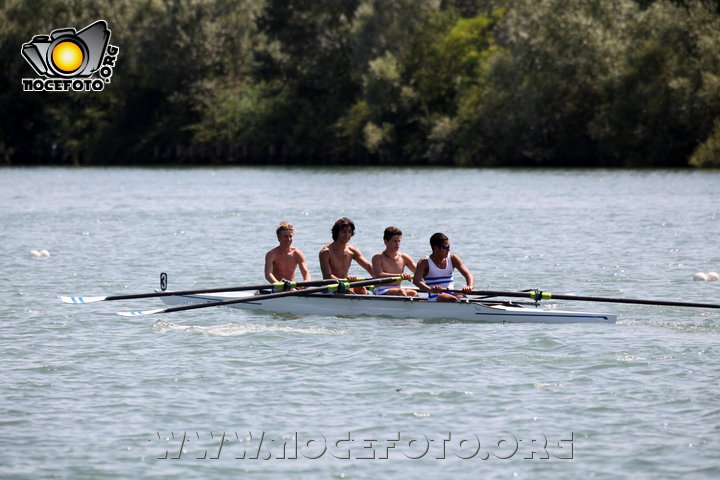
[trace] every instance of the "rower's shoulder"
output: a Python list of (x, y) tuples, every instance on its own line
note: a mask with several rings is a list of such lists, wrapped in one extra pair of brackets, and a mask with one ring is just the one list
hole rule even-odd
[(400, 256), (407, 260), (409, 260), (414, 261), (413, 257), (407, 253), (403, 252), (399, 252)]
[(457, 268), (458, 267), (463, 265), (463, 263), (461, 259), (458, 255), (454, 254), (451, 254), (449, 258), (452, 265)]
[(371, 258), (373, 261), (377, 259), (382, 259), (383, 257), (383, 252), (379, 252), (371, 256)]

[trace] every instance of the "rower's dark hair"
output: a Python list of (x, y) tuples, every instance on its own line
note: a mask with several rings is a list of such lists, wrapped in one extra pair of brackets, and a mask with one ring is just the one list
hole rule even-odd
[(448, 237), (442, 233), (438, 232), (437, 232), (430, 237), (430, 244), (431, 248), (436, 247), (440, 247), (444, 245), (448, 240)]
[(384, 233), (383, 238), (385, 241), (389, 241), (393, 236), (398, 235), (402, 236), (402, 232), (399, 228), (392, 226), (390, 226), (385, 229)]
[(336, 221), (331, 231), (332, 233), (332, 237), (333, 241), (336, 241), (339, 235), (340, 230), (345, 227), (349, 225), (351, 232), (351, 236), (354, 235), (355, 227), (354, 223), (350, 219), (346, 217), (342, 217)]

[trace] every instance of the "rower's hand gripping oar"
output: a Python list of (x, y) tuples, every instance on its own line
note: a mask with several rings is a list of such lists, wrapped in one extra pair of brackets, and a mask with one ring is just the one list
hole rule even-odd
[(348, 282), (340, 280), (331, 280), (334, 284), (323, 286), (304, 289), (257, 295), (253, 295), (248, 297), (205, 303), (196, 304), (153, 310), (129, 312), (118, 312), (118, 315), (129, 317), (182, 311), (195, 309), (230, 305), (247, 302), (252, 302), (289, 296), (299, 296), (319, 292), (344, 292), (356, 287), (396, 282), (402, 280), (402, 277), (385, 277), (353, 282)]
[(690, 302), (683, 302), (659, 300), (618, 298), (590, 296), (564, 295), (557, 295), (537, 290), (522, 292), (483, 290), (474, 290), (470, 292), (465, 292), (474, 295), (482, 295), (496, 297), (510, 297), (529, 298), (538, 302), (542, 300), (548, 300), (552, 299), (559, 300), (584, 301), (593, 302), (616, 303), (668, 306), (720, 309), (720, 304), (714, 304)]
[[(322, 280), (298, 282), (291, 281), (277, 282), (269, 284), (242, 286), (219, 288), (200, 289), (177, 291), (166, 291), (138, 294), (133, 294), (109, 296), (58, 296), (63, 303), (79, 304), (83, 304), (106, 301), (136, 299), (169, 296), (175, 296), (212, 293), (244, 291), (265, 289), (288, 290), (299, 287), (310, 287), (326, 285), (337, 283), (337, 279), (324, 279)], [(366, 280), (364, 277), (357, 280)]]

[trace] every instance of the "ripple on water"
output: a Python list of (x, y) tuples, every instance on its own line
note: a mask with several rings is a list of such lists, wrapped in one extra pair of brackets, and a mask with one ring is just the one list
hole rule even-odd
[(153, 325), (153, 330), (159, 333), (177, 332), (199, 334), (224, 337), (251, 334), (274, 332), (296, 333), (310, 335), (344, 335), (349, 332), (346, 330), (316, 326), (300, 328), (287, 326), (243, 323), (227, 323), (223, 324), (206, 326), (194, 325), (180, 325), (162, 320), (158, 320)]

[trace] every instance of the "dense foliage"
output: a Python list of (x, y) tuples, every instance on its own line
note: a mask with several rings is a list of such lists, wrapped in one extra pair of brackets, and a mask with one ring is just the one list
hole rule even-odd
[[(720, 6), (717, 0), (541, 0), (169, 0), (5, 0), (0, 3), (0, 46), (3, 61), (0, 76), (0, 162), (7, 164), (144, 164), (327, 163), (491, 166), (720, 167)], [(20, 54), (21, 45), (33, 37), (66, 26), (81, 28), (99, 19), (106, 19), (120, 52), (112, 81), (102, 92), (22, 92), (21, 79), (38, 76)]]

